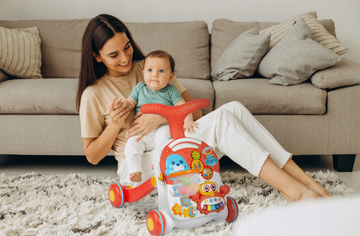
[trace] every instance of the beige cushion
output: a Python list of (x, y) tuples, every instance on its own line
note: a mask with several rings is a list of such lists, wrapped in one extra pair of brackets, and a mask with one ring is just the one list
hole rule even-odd
[(236, 79), (248, 77), (252, 76), (256, 70), (261, 59), (267, 53), (270, 41), (270, 34), (265, 34), (259, 35), (257, 30), (254, 28), (245, 32), (235, 39), (229, 46), (221, 56), (215, 67), (211, 72), (211, 76), (212, 76), (219, 80), (226, 81), (232, 79)]
[(270, 49), (279, 41), (292, 26), (296, 20), (300, 18), (300, 17), (304, 19), (307, 24), (312, 32), (314, 39), (321, 44), (334, 52), (339, 55), (341, 55), (348, 52), (348, 48), (343, 45), (332, 35), (331, 35), (317, 19), (317, 15), (315, 11), (309, 12), (297, 15), (289, 19), (284, 21), (279, 24), (260, 31), (258, 32), (261, 34), (267, 33), (271, 33)]
[(190, 93), (190, 94), (194, 99), (198, 99), (205, 98), (209, 100), (210, 104), (208, 107), (202, 109), (202, 114), (206, 114), (212, 111), (213, 110), (214, 100), (214, 90), (212, 84), (210, 80), (194, 79), (190, 79), (178, 78), (178, 81), (185, 87), (186, 91)]
[(311, 77), (311, 81), (313, 85), (319, 88), (326, 89), (330, 89), (360, 84), (360, 64), (349, 59), (343, 58), (340, 62), (326, 69), (317, 72)]
[(192, 21), (190, 22), (180, 22), (142, 23), (126, 23), (134, 39), (141, 48), (144, 54), (146, 54), (154, 50), (161, 49), (166, 51), (174, 57), (176, 74), (180, 78), (192, 78), (207, 79), (210, 77), (209, 58), (209, 32), (206, 22), (202, 21)]
[(279, 41), (264, 57), (260, 63), (258, 69), (258, 73), (270, 79), (270, 84), (292, 85), (301, 83), (309, 79), (312, 74), (318, 70), (324, 69), (337, 63), (341, 60), (340, 56), (313, 40), (311, 31), (303, 18), (299, 18), (296, 22)]
[(268, 79), (258, 78), (248, 78), (250, 79), (245, 79), (225, 81), (213, 81), (213, 85), (215, 92), (215, 109), (226, 103), (233, 101), (239, 101), (250, 110), (251, 113), (256, 114), (324, 114), (326, 110), (326, 104), (327, 92), (324, 90), (316, 88), (310, 83), (304, 83), (292, 86), (281, 86), (269, 84)]
[(11, 29), (0, 27), (0, 69), (1, 69), (10, 75), (23, 78), (41, 78), (41, 41), (37, 27), (25, 28), (21, 29), (19, 28)]
[(11, 79), (0, 83), (0, 114), (15, 114), (78, 114), (75, 105), (75, 98), (78, 80), (76, 79), (43, 79), (39, 80), (29, 79)]
[(225, 19), (217, 19), (212, 23), (211, 36), (211, 69), (213, 70), (218, 62), (221, 56), (227, 48), (238, 36), (251, 29), (254, 28), (257, 30), (263, 29), (272, 26), (278, 23), (266, 22), (236, 22)]

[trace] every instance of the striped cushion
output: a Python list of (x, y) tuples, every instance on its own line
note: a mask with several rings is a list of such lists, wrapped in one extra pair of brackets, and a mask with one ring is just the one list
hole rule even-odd
[(0, 26), (0, 69), (9, 74), (10, 75), (23, 78), (42, 78), (41, 73), (41, 40), (39, 34), (38, 28), (34, 27), (23, 29), (16, 28), (12, 29), (8, 29)]
[(271, 33), (270, 45), (269, 50), (279, 41), (282, 37), (293, 25), (298, 18), (302, 17), (312, 32), (314, 40), (336, 53), (336, 54), (341, 55), (349, 51), (350, 50), (340, 43), (334, 36), (329, 33), (317, 19), (317, 13), (314, 11), (298, 15), (297, 15), (277, 25), (267, 28), (263, 30), (259, 31), (259, 34)]

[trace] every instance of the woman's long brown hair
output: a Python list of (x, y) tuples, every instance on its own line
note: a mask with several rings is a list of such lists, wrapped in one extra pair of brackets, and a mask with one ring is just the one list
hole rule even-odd
[(138, 45), (134, 41), (130, 32), (124, 24), (117, 18), (113, 16), (105, 14), (101, 14), (92, 19), (88, 24), (85, 30), (82, 40), (81, 65), (78, 84), (78, 88), (76, 98), (76, 109), (79, 111), (81, 101), (81, 97), (84, 90), (89, 86), (95, 84), (97, 80), (101, 78), (105, 74), (106, 70), (106, 66), (101, 62), (100, 63), (96, 61), (93, 55), (93, 52), (99, 56), (99, 50), (101, 50), (105, 43), (110, 39), (117, 33), (121, 32), (126, 34), (133, 48), (133, 61), (140, 60), (145, 58), (141, 50)]

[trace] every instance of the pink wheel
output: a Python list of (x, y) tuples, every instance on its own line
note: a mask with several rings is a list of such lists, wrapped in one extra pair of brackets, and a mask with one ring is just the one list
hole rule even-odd
[(150, 234), (152, 235), (161, 236), (164, 234), (166, 227), (166, 221), (164, 216), (160, 211), (156, 210), (152, 210), (147, 214), (146, 223), (147, 227)]
[(226, 219), (226, 221), (230, 223), (234, 222), (237, 218), (239, 213), (238, 206), (237, 202), (232, 198), (231, 197), (227, 197), (228, 216)]
[(108, 193), (109, 198), (110, 202), (114, 207), (119, 208), (123, 207), (124, 203), (125, 203), (126, 199), (124, 192), (124, 188), (121, 184), (117, 183), (114, 183), (110, 185)]

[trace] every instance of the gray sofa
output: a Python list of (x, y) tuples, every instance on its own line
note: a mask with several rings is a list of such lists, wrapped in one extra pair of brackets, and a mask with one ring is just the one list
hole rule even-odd
[[(277, 24), (276, 22), (234, 22), (223, 19), (215, 20), (210, 34), (207, 23), (201, 21), (166, 23), (126, 23), (144, 53), (157, 49), (163, 49), (172, 54), (176, 62), (176, 76), (194, 98), (207, 98), (211, 105), (202, 111), (205, 114), (230, 101), (238, 101), (245, 105), (287, 150), (297, 155), (333, 155), (334, 165), (338, 171), (351, 171), (356, 155), (360, 153), (360, 85), (344, 86), (331, 89), (322, 89), (313, 85), (310, 80), (300, 84), (291, 86), (271, 85), (268, 79), (256, 74), (250, 78), (222, 81), (211, 78), (210, 73), (225, 49), (237, 36), (249, 29), (254, 28), (258, 30)], [(0, 155), (61, 155), (84, 156), (80, 134), (80, 125), (78, 113), (75, 107), (75, 97), (80, 64), (81, 38), (89, 19), (77, 19), (75, 20), (50, 20), (0, 21), (0, 26), (7, 28), (17, 28), (38, 27), (41, 40), (41, 79), (16, 78), (12, 77), (0, 83)], [(335, 36), (335, 29), (333, 20), (320, 20), (326, 29)], [(344, 78), (348, 77), (345, 65), (342, 74)]]

